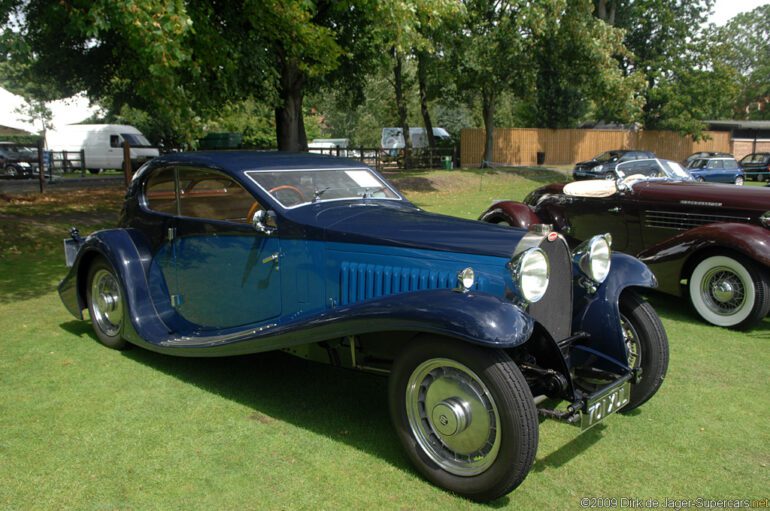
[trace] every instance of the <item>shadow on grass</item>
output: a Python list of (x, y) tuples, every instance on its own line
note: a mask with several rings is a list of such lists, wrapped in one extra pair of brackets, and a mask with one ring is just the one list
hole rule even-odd
[(560, 467), (590, 448), (602, 438), (605, 427), (602, 423), (593, 427), (587, 431), (575, 437), (571, 440), (543, 458), (537, 458), (533, 468), (533, 472), (542, 472), (552, 468), (556, 468)]
[(37, 255), (11, 255), (0, 259), (0, 304), (8, 303), (36, 298), (55, 290), (58, 282), (66, 274), (67, 268), (65, 268), (63, 254), (60, 260), (55, 261), (53, 257), (48, 257)]
[[(707, 326), (706, 322), (700, 318), (689, 303), (688, 297), (680, 298), (650, 290), (643, 292), (660, 316), (669, 319), (685, 322), (697, 323)], [(741, 333), (751, 338), (770, 339), (770, 316), (766, 318), (750, 329)], [(711, 328), (728, 330), (722, 327), (711, 326)]]
[[(186, 358), (164, 355), (137, 348), (122, 352), (127, 358), (217, 395), (245, 406), (253, 412), (243, 418), (267, 425), (279, 420), (339, 441), (373, 455), (393, 465), (406, 470), (413, 471), (392, 429), (388, 412), (387, 378), (336, 368), (300, 359), (281, 352), (271, 352), (255, 355), (219, 358)], [(70, 322), (61, 326), (77, 335), (82, 335), (82, 330)]]
[(437, 191), (431, 180), (425, 177), (411, 176), (407, 176), (403, 177), (392, 177), (391, 180), (401, 192), (430, 192)]

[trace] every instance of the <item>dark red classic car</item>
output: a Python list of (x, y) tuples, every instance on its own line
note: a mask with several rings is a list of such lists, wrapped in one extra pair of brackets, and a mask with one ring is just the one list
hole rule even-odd
[(659, 281), (659, 290), (676, 296), (687, 296), (696, 312), (706, 321), (715, 325), (740, 329), (752, 327), (765, 317), (770, 309), (770, 189), (693, 182), (676, 162), (655, 159), (620, 164), (618, 181), (599, 180), (547, 185), (534, 191), (521, 203), (506, 201), (497, 202), (480, 216), (483, 221), (522, 227), (538, 223), (548, 223), (565, 236), (573, 246), (598, 233), (611, 232), (613, 249), (635, 255), (650, 267)]

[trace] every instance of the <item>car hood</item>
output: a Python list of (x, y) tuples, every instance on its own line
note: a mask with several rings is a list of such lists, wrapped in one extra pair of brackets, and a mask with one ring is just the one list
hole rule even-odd
[[(659, 202), (665, 204), (680, 204), (691, 205), (696, 208), (711, 207), (716, 207), (734, 210), (755, 211), (761, 213), (770, 210), (770, 187), (738, 186), (730, 184), (702, 183), (691, 181), (642, 181), (633, 185), (633, 194), (627, 197), (633, 200), (641, 200), (647, 202)], [(538, 189), (530, 195), (526, 201), (530, 205), (535, 206), (543, 196), (551, 196), (563, 194), (563, 184), (554, 183)]]
[(521, 229), (504, 227), (473, 220), (466, 220), (448, 216), (428, 213), (412, 206), (400, 206), (360, 203), (319, 208), (311, 218), (305, 218), (304, 222), (327, 241), (373, 244), (494, 256), (510, 258), (516, 246), (527, 231)]
[(737, 186), (730, 184), (707, 184), (691, 182), (641, 182), (633, 186), (634, 198), (646, 201), (657, 201), (665, 203), (671, 203), (690, 204), (696, 207), (719, 207), (728, 209), (764, 212), (770, 210), (770, 190), (764, 187), (742, 186)]

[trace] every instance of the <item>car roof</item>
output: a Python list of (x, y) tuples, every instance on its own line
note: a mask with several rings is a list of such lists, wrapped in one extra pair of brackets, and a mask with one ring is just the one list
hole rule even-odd
[(250, 170), (318, 170), (362, 168), (370, 168), (365, 164), (356, 160), (308, 153), (300, 153), (269, 151), (206, 151), (182, 153), (170, 153), (153, 159), (153, 167), (176, 164), (193, 166), (197, 165), (215, 168), (231, 173), (240, 173)]

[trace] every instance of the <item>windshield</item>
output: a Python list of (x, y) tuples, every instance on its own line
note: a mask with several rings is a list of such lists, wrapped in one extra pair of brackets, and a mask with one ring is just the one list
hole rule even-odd
[(612, 161), (616, 159), (620, 156), (619, 153), (612, 151), (607, 151), (594, 158), (596, 161), (603, 162), (607, 162)]
[(369, 199), (402, 200), (398, 194), (369, 169), (357, 168), (353, 169), (305, 170), (285, 170), (251, 171), (245, 174), (284, 208), (291, 208), (311, 203), (349, 199)]
[(150, 143), (143, 135), (139, 134), (130, 134), (122, 133), (121, 135), (125, 141), (127, 141), (131, 147), (151, 147)]
[(621, 180), (627, 177), (632, 176), (639, 179), (657, 179), (680, 180), (691, 180), (692, 178), (686, 170), (677, 162), (668, 160), (648, 159), (644, 160), (638, 160), (622, 163), (617, 167), (616, 172)]

